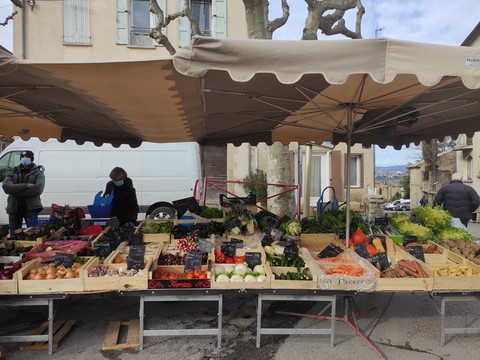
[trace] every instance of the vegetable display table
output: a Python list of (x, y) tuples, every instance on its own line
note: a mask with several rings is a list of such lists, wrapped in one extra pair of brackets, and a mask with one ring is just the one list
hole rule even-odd
[(444, 347), (445, 341), (445, 334), (480, 334), (480, 327), (460, 328), (454, 328), (446, 327), (446, 302), (474, 302), (480, 300), (480, 291), (450, 291), (448, 292), (433, 292), (432, 295), (435, 296), (439, 296), (441, 301), (440, 314), (441, 318), (440, 321), (440, 346)]
[[(184, 290), (174, 289), (151, 289), (153, 290), (130, 291), (120, 291), (118, 295), (125, 296), (138, 296), (140, 301), (139, 312), (139, 350), (143, 350), (144, 336), (165, 336), (206, 335), (217, 335), (218, 342), (216, 347), (221, 348), (222, 330), (223, 302), (223, 295), (227, 293), (236, 293), (240, 290), (193, 289)], [(145, 302), (165, 302), (168, 301), (209, 301), (218, 303), (217, 324), (217, 328), (189, 329), (145, 329), (144, 319), (145, 313)]]
[(0, 295), (0, 306), (8, 306), (12, 307), (23, 306), (48, 306), (48, 334), (42, 335), (18, 335), (0, 336), (0, 342), (37, 342), (44, 341), (48, 342), (48, 353), (53, 354), (53, 327), (54, 317), (53, 306), (54, 300), (59, 300), (66, 299), (68, 295), (61, 293), (54, 293), (52, 294), (19, 295)]
[[(341, 291), (317, 290), (305, 290), (281, 289), (256, 291), (248, 289), (248, 293), (258, 293), (257, 308), (257, 322), (256, 347), (260, 348), (261, 335), (330, 335), (330, 346), (334, 347), (334, 342), (336, 315), (336, 305), (337, 297), (342, 296), (351, 296), (355, 294), (355, 291)], [(263, 328), (261, 323), (262, 321), (262, 305), (263, 301), (301, 301), (328, 302), (326, 308), (331, 307), (330, 322), (330, 328)]]

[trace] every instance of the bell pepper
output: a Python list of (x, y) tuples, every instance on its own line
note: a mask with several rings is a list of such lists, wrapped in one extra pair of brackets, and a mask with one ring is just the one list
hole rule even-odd
[(229, 264), (233, 264), (234, 263), (234, 259), (231, 257), (225, 257), (225, 263)]
[(215, 262), (218, 263), (224, 263), (225, 261), (225, 256), (223, 252), (216, 250), (215, 251)]

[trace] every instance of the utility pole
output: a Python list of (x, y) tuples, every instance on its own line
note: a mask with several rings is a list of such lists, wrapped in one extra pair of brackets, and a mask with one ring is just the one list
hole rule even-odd
[(383, 27), (379, 28), (377, 23), (377, 28), (375, 30), (375, 38), (378, 38), (378, 34), (382, 32), (386, 27)]

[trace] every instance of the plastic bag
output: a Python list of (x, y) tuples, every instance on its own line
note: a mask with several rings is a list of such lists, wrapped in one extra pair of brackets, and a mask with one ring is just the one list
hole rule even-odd
[(73, 208), (66, 206), (61, 206), (57, 204), (52, 204), (50, 210), (50, 218), (57, 219), (62, 222), (63, 226), (68, 228), (81, 229), (81, 219), (85, 218), (85, 213), (83, 209), (79, 207)]
[(102, 191), (100, 191), (95, 195), (93, 204), (94, 206), (111, 205), (114, 197), (114, 191), (113, 191), (108, 195), (110, 196), (102, 197)]

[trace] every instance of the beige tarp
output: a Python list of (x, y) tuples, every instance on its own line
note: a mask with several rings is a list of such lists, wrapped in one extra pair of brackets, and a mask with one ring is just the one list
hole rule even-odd
[(38, 136), (44, 139), (51, 137), (67, 140), (138, 144), (142, 141), (164, 142), (197, 141), (201, 143), (283, 142), (338, 141), (400, 146), (411, 142), (480, 130), (480, 48), (433, 45), (383, 39), (326, 41), (285, 41), (200, 38), (194, 38), (193, 44), (179, 50), (172, 60), (161, 60), (71, 64), (35, 64), (16, 60), (11, 56), (0, 51), (0, 135)]

